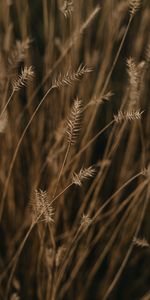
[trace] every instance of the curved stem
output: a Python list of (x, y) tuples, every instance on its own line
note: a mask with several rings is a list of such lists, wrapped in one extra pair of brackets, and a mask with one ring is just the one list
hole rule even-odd
[[(119, 279), (122, 274), (123, 271), (126, 265), (131, 254), (134, 247), (134, 243), (132, 241), (131, 243), (124, 259), (115, 277), (108, 289), (106, 293), (102, 299), (103, 300), (107, 300), (109, 296)], [(134, 237), (137, 238), (143, 221), (145, 214), (146, 210), (149, 200), (149, 192), (148, 190), (146, 200), (144, 204), (144, 205), (138, 225), (135, 232)]]
[(7, 107), (12, 99), (13, 95), (14, 95), (15, 91), (12, 91), (12, 92), (8, 100), (4, 106), (0, 114), (0, 119), (1, 117), (4, 113), (5, 112)]
[(99, 209), (95, 215), (93, 219), (94, 221), (97, 217), (102, 211), (111, 201), (114, 197), (116, 197), (118, 193), (121, 193), (119, 192), (123, 189), (134, 180), (143, 174), (141, 173), (143, 172), (140, 172), (131, 178), (126, 182), (114, 193), (109, 197), (106, 201)]
[(4, 189), (2, 196), (1, 202), (0, 213), (0, 221), (3, 213), (4, 202), (6, 195), (8, 187), (9, 182), (13, 168), (17, 155), (23, 140), (25, 135), (33, 120), (35, 116), (41, 107), (43, 103), (48, 95), (55, 87), (53, 86), (51, 86), (46, 93), (34, 111), (30, 119), (22, 133), (17, 145), (11, 161), (10, 167), (9, 168), (8, 173), (5, 184)]
[(57, 192), (59, 183), (64, 169), (64, 167), (66, 163), (69, 153), (71, 145), (71, 143), (68, 144), (70, 145), (68, 145), (66, 153), (61, 167), (58, 178), (56, 184), (55, 190), (53, 196), (54, 199)]
[[(2, 281), (6, 274), (13, 264), (14, 262), (13, 270), (15, 270), (14, 265), (16, 268), (17, 260), (18, 258), (21, 253), (26, 241), (27, 241), (28, 238), (32, 230), (35, 225), (35, 223), (32, 223), (27, 232), (17, 251), (11, 260), (3, 273), (4, 274), (1, 274), (0, 278), (0, 282)], [(11, 271), (10, 277), (13, 277), (11, 276), (13, 275)], [(9, 286), (9, 282), (8, 280), (8, 284)]]
[(95, 142), (98, 137), (105, 131), (114, 123), (115, 123), (115, 120), (114, 119), (103, 128), (99, 131), (98, 132), (98, 133), (87, 142), (85, 146), (81, 148), (81, 149), (73, 158), (68, 165), (67, 165), (65, 170), (68, 169), (68, 168), (76, 159), (77, 158), (90, 146), (93, 142)]
[[(110, 70), (108, 74), (105, 82), (101, 92), (100, 93), (100, 99), (105, 93), (107, 88), (111, 77), (118, 60), (119, 57), (124, 43), (132, 21), (133, 16), (131, 15), (129, 20), (125, 31), (119, 47), (117, 51), (116, 55)], [(86, 139), (86, 138), (89, 134), (90, 130), (96, 115), (97, 111), (98, 110), (95, 110), (89, 123), (86, 134), (84, 138), (85, 141)]]

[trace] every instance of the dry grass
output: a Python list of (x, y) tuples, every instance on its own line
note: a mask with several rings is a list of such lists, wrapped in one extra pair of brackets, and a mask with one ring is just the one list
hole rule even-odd
[(149, 284), (150, 272), (147, 266), (150, 262), (150, 232), (149, 228), (150, 168), (149, 153), (150, 149), (149, 130), (149, 94), (150, 38), (149, 34), (150, 24), (150, 9), (148, 1), (132, 0), (93, 0), (72, 1), (68, 0), (46, 1), (11, 1), (1, 0), (0, 5), (0, 135), (1, 150), (0, 187), (1, 192), (0, 211), (0, 300), (25, 300), (29, 299), (48, 300), (76, 299), (81, 300), (120, 300), (149, 299)]

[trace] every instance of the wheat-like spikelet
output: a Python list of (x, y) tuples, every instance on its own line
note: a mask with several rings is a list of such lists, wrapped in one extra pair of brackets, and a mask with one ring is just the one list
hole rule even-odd
[(137, 111), (126, 111), (128, 112), (119, 111), (117, 115), (114, 115), (114, 119), (117, 123), (121, 123), (119, 122), (130, 120), (128, 121), (137, 120), (141, 119), (141, 114), (142, 116), (143, 110), (141, 113), (138, 109)]
[(66, 86), (66, 85), (70, 85), (74, 82), (79, 80), (87, 73), (92, 72), (92, 69), (84, 65), (80, 65), (76, 72), (73, 72), (67, 71), (66, 74), (62, 75), (63, 74), (59, 74), (58, 78), (54, 79), (52, 82), (52, 86), (56, 88), (60, 88)]
[(106, 167), (110, 165), (111, 161), (110, 159), (102, 159), (104, 160), (99, 160), (96, 164), (96, 166), (102, 168)]
[(138, 70), (138, 66), (137, 65), (132, 57), (131, 57), (128, 59), (127, 60), (128, 73), (130, 80), (130, 84), (133, 85), (137, 84), (137, 83), (139, 79), (140, 74), (139, 74)]
[(5, 112), (1, 114), (0, 119), (0, 133), (3, 133), (5, 130), (7, 125), (8, 119), (7, 113), (5, 110)]
[(64, 0), (63, 6), (60, 8), (60, 11), (64, 14), (65, 18), (67, 18), (71, 16), (73, 12), (74, 8), (73, 1), (71, 0)]
[(139, 65), (135, 63), (134, 59), (131, 56), (127, 61), (127, 69), (129, 78), (130, 90), (130, 96), (129, 109), (133, 109), (138, 103), (139, 96), (140, 94), (139, 90), (140, 80), (140, 70)]
[(81, 128), (81, 122), (83, 109), (82, 108), (82, 102), (81, 100), (77, 98), (74, 102), (73, 106), (71, 110), (69, 118), (68, 117), (67, 128), (66, 132), (68, 143), (71, 145), (75, 144), (79, 135), (79, 132)]
[(48, 223), (52, 223), (54, 222), (53, 218), (54, 212), (52, 207), (50, 203), (48, 195), (46, 191), (39, 190), (35, 190), (32, 200), (30, 204), (32, 211), (33, 219), (35, 223), (39, 221), (45, 222)]
[(58, 268), (60, 265), (64, 257), (66, 250), (66, 249), (63, 245), (59, 247), (56, 253), (56, 267)]
[(104, 102), (109, 101), (110, 101), (110, 99), (114, 94), (110, 91), (109, 91), (101, 97), (96, 96), (96, 95), (93, 97), (92, 98), (86, 106), (86, 108), (90, 106), (103, 104)]
[(21, 285), (19, 279), (16, 277), (14, 277), (12, 284), (14, 289), (17, 291), (19, 291), (21, 289)]
[(140, 9), (141, 5), (141, 0), (131, 0), (129, 1), (130, 13), (133, 17), (134, 16), (136, 12)]
[(86, 229), (92, 222), (92, 218), (88, 217), (90, 216), (88, 215), (83, 214), (81, 220), (81, 226)]
[(26, 86), (28, 81), (32, 79), (34, 75), (33, 67), (31, 66), (27, 67), (27, 66), (21, 71), (21, 75), (19, 75), (18, 79), (17, 79), (12, 83), (13, 91), (18, 91), (21, 87)]
[(147, 247), (145, 248), (150, 248), (150, 245), (145, 238), (135, 238), (134, 236), (133, 241), (133, 243), (137, 246), (144, 248)]
[(150, 63), (150, 40), (149, 42), (146, 50), (145, 59), (146, 57), (146, 62), (149, 63)]
[(15, 47), (14, 47), (10, 53), (10, 56), (8, 58), (8, 62), (9, 66), (13, 69), (16, 68), (19, 63), (23, 60), (24, 60), (26, 53), (30, 46), (31, 40), (30, 38), (26, 38), (25, 40), (21, 41), (17, 40), (16, 43)]
[(62, 141), (61, 140), (64, 135), (66, 130), (66, 125), (65, 127), (66, 119), (65, 121), (64, 119), (60, 121), (60, 123), (54, 133), (55, 138), (56, 142)]
[(102, 96), (102, 101), (110, 101), (110, 98), (115, 94), (111, 91), (108, 91), (107, 93)]
[(44, 253), (45, 251), (45, 259), (47, 267), (50, 269), (52, 268), (54, 253), (54, 249), (51, 247), (46, 247)]
[(150, 165), (149, 163), (148, 167), (143, 169), (142, 172), (143, 176), (145, 176), (149, 181), (150, 179)]
[(82, 183), (83, 181), (88, 179), (94, 176), (95, 174), (95, 168), (94, 170), (93, 166), (91, 166), (87, 168), (82, 168), (79, 172), (79, 173), (74, 172), (72, 178), (73, 183), (76, 185), (82, 186)]
[(13, 293), (10, 298), (10, 300), (20, 300), (20, 298), (17, 293)]

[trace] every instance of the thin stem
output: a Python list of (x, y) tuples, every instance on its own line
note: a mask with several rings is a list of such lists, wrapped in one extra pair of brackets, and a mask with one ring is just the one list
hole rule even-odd
[(5, 197), (6, 197), (8, 186), (11, 175), (16, 158), (21, 145), (25, 135), (33, 120), (35, 116), (41, 107), (43, 103), (48, 95), (54, 88), (55, 87), (51, 86), (46, 93), (34, 111), (30, 119), (22, 133), (17, 145), (11, 161), (6, 180), (3, 193), (2, 195), (0, 211), (0, 219), (1, 219), (3, 211)]
[(27, 240), (32, 230), (35, 225), (35, 223), (32, 223), (27, 232), (21, 244), (14, 257), (13, 257), (3, 275), (1, 275), (0, 282), (3, 279), (8, 271), (8, 270), (12, 265), (13, 264), (14, 264), (12, 269), (10, 273), (9, 279), (8, 280), (6, 292), (5, 299), (6, 300), (8, 299), (9, 292), (12, 279), (17, 265), (18, 259)]
[[(1, 274), (0, 281), (1, 282), (5, 276), (9, 269), (12, 265), (13, 263), (20, 254), (27, 239), (30, 233), (35, 225), (36, 224), (38, 223), (38, 219), (40, 219), (41, 215), (40, 215), (36, 221), (37, 222), (32, 223), (23, 240), (16, 253), (12, 259), (9, 263), (3, 274)], [(65, 187), (63, 191), (62, 191), (56, 196), (55, 197), (51, 202), (50, 205), (62, 195), (67, 189), (71, 187), (74, 183), (73, 182), (71, 183), (67, 186)], [(53, 240), (53, 246), (54, 244), (54, 238)]]
[(64, 195), (64, 192), (70, 188), (74, 183), (72, 182), (64, 188), (60, 193), (53, 198), (50, 204), (51, 206), (53, 204), (55, 200), (57, 200), (63, 193)]
[(90, 139), (85, 146), (81, 148), (81, 149), (73, 158), (67, 166), (66, 168), (68, 169), (69, 166), (70, 168), (70, 166), (76, 159), (77, 158), (90, 146), (93, 142), (95, 142), (98, 137), (105, 131), (114, 123), (115, 123), (115, 122), (114, 118), (112, 121), (99, 131), (98, 132), (95, 136)]
[(79, 239), (82, 238), (82, 237), (87, 230), (93, 223), (94, 222), (96, 222), (96, 220), (102, 211), (111, 201), (117, 194), (129, 184), (134, 180), (143, 174), (144, 173), (140, 172), (131, 178), (124, 184), (109, 198), (108, 199), (104, 204), (105, 205), (102, 205), (92, 218), (92, 222), (90, 222), (87, 226), (84, 231), (82, 231), (80, 236)]
[[(52, 206), (52, 203), (66, 191), (69, 187), (73, 185), (73, 183), (70, 184), (62, 191), (55, 197), (56, 193), (57, 193), (58, 187), (61, 177), (62, 173), (63, 173), (64, 167), (68, 157), (71, 145), (71, 143), (69, 143), (62, 165), (61, 169), (59, 173), (58, 179), (57, 181), (55, 190), (53, 195), (53, 199), (51, 203)], [(55, 271), (56, 267), (55, 265), (56, 255), (56, 251), (55, 251), (53, 259), (53, 272), (51, 278), (50, 296), (50, 299), (54, 300), (55, 298), (55, 291), (54, 287), (55, 277)], [(56, 250), (56, 245), (54, 240), (54, 242), (55, 246), (54, 246)]]
[[(72, 48), (81, 35), (91, 23), (95, 18), (101, 9), (99, 5), (98, 4), (95, 8), (87, 18), (83, 24), (81, 26), (78, 31), (79, 32), (74, 32), (72, 37), (66, 42), (66, 47), (59, 58), (57, 59), (52, 68), (49, 69), (44, 77), (42, 81), (37, 87), (31, 96), (30, 102), (27, 106), (26, 104), (26, 108), (28, 108), (32, 102), (36, 97), (38, 93), (47, 80), (56, 69), (61, 63), (68, 53)], [(20, 122), (20, 117), (19, 120)]]
[(68, 144), (70, 145), (68, 145), (66, 153), (61, 167), (58, 178), (56, 184), (55, 190), (53, 196), (54, 199), (57, 192), (59, 183), (64, 169), (64, 167), (66, 163), (69, 153), (71, 147), (71, 143)]
[(131, 178), (120, 187), (116, 192), (111, 195), (99, 209), (95, 215), (93, 219), (93, 222), (97, 217), (102, 211), (111, 201), (114, 197), (116, 197), (118, 193), (133, 181), (143, 174), (144, 173), (140, 172)]
[[(105, 82), (99, 97), (101, 98), (105, 93), (109, 83), (111, 77), (118, 60), (119, 57), (125, 40), (131, 23), (133, 16), (131, 15), (125, 31), (119, 47), (114, 60), (110, 70), (108, 74)], [(90, 120), (84, 140), (85, 141), (87, 136), (88, 136), (92, 125), (96, 115), (97, 111), (96, 109), (95, 112), (93, 114), (91, 119)]]
[[(129, 202), (130, 200), (136, 193), (139, 188), (139, 186), (123, 203), (119, 207), (114, 213), (108, 221), (105, 228), (98, 234), (98, 237), (95, 237), (95, 238), (92, 244), (90, 244), (90, 247), (87, 252), (85, 257), (85, 259), (91, 250), (93, 246), (94, 249), (94, 244), (95, 244), (99, 241), (101, 236), (107, 231), (107, 229), (111, 223), (112, 223), (114, 218), (118, 215)], [(71, 284), (71, 281), (72, 279), (73, 281), (73, 276), (74, 270), (78, 271), (77, 268), (77, 264), (72, 271), (72, 272), (70, 275), (70, 276), (71, 280), (69, 280), (64, 286), (62, 289), (62, 290), (60, 293), (62, 297), (64, 294)], [(63, 276), (65, 269), (69, 261), (68, 254), (65, 260), (64, 258), (63, 272), (62, 269), (60, 273), (62, 277)], [(124, 217), (118, 225), (119, 229), (120, 228), (119, 224), (124, 222), (125, 217), (128, 212), (129, 208), (131, 209), (135, 205), (135, 201), (133, 202), (131, 202), (129, 207)], [(69, 247), (69, 254), (71, 250), (72, 255), (74, 251), (77, 243), (77, 240), (75, 245), (75, 243), (71, 243), (73, 244), (73, 247), (70, 249)], [(84, 256), (79, 260), (79, 267), (80, 269), (80, 265), (83, 263), (84, 259)], [(86, 284), (90, 283), (92, 279), (91, 273)], [(140, 194), (146, 184), (145, 182), (141, 187), (140, 192)], [(60, 285), (60, 280), (63, 278), (61, 277), (59, 279), (59, 283)], [(95, 266), (97, 266), (99, 259), (98, 260)], [(80, 239), (80, 236), (77, 237)], [(81, 234), (82, 234), (81, 230), (80, 233)], [(82, 262), (80, 262), (81, 261), (82, 259)], [(66, 260), (67, 258), (67, 262)], [(79, 234), (79, 231), (78, 232)], [(102, 259), (101, 260), (102, 262)], [(94, 267), (93, 268), (94, 270)]]
[(4, 113), (5, 112), (7, 107), (12, 99), (15, 92), (16, 91), (12, 91), (12, 92), (8, 100), (4, 106), (0, 114), (0, 119), (1, 117)]
[[(128, 261), (134, 247), (134, 243), (132, 241), (131, 243), (124, 259), (117, 273), (107, 291), (102, 300), (107, 300), (110, 294), (114, 288), (120, 277)], [(138, 235), (144, 218), (146, 210), (149, 200), (149, 192), (148, 190), (147, 195), (144, 205), (141, 215), (139, 222), (138, 220), (138, 225), (135, 232), (134, 236), (136, 239)]]
[(116, 55), (111, 68), (107, 77), (103, 88), (101, 94), (103, 95), (105, 92), (108, 86), (111, 76), (116, 65), (120, 54), (124, 43), (126, 37), (131, 23), (133, 16), (131, 15), (128, 23), (124, 34), (119, 47)]

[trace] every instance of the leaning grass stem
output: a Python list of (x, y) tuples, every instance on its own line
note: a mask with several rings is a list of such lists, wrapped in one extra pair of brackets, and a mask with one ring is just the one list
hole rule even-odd
[[(94, 209), (95, 204), (96, 206), (96, 200), (101, 191), (102, 188), (108, 172), (111, 166), (111, 164), (104, 168), (104, 167), (101, 168), (98, 175), (96, 179), (96, 183), (93, 182), (93, 189), (91, 185), (91, 191), (90, 189), (88, 194), (87, 192), (86, 201), (88, 201), (92, 191), (93, 190), (93, 200), (90, 205), (89, 210), (90, 214)], [(123, 133), (126, 126), (126, 124), (124, 123), (119, 130), (118, 134), (115, 136), (117, 136), (115, 141), (116, 142), (112, 143), (112, 146), (108, 154), (107, 159), (113, 158), (113, 155), (117, 149), (118, 146), (119, 148), (121, 138), (122, 138)], [(99, 185), (98, 183), (99, 181)], [(106, 153), (107, 155), (107, 152)]]
[[(103, 186), (104, 180), (107, 174), (107, 172), (109, 169), (110, 166), (102, 166), (96, 176), (88, 190), (83, 203), (82, 204), (79, 210), (77, 220), (78, 220), (85, 208), (89, 200), (91, 194), (94, 193), (93, 195), (95, 195), (94, 198), (96, 198), (96, 195), (99, 190), (100, 193), (100, 188)], [(109, 136), (108, 140), (104, 154), (103, 160), (108, 159), (108, 161), (111, 156), (112, 158), (112, 154), (116, 148), (119, 144), (119, 140), (121, 139), (121, 135), (123, 134), (124, 129), (126, 125), (124, 122), (120, 128), (119, 127), (119, 132), (120, 133), (116, 134), (118, 142), (114, 142), (116, 143), (114, 145), (112, 141), (117, 127), (118, 130), (118, 127), (114, 126), (113, 127)], [(92, 201), (90, 206), (93, 207), (95, 207), (95, 201)], [(91, 214), (91, 210), (89, 209), (88, 208), (89, 214)], [(100, 176), (103, 175), (103, 178)], [(111, 146), (111, 148), (109, 147)], [(99, 179), (101, 178), (101, 180)], [(99, 181), (99, 185), (98, 183)], [(110, 148), (110, 151), (109, 149)]]
[[(48, 79), (61, 63), (68, 53), (73, 47), (77, 41), (81, 36), (83, 33), (89, 26), (95, 18), (101, 9), (99, 5), (98, 4), (83, 23), (77, 32), (75, 31), (69, 40), (67, 41), (66, 46), (61, 55), (56, 61), (53, 65), (53, 67), (48, 70), (42, 81), (34, 91), (32, 95), (31, 96), (30, 103), (26, 106), (26, 110), (28, 108), (36, 97), (38, 93), (42, 87), (46, 83)], [(19, 120), (20, 122), (20, 117)]]
[[(82, 238), (86, 231), (93, 222), (97, 220), (98, 214), (94, 214), (96, 215), (92, 218), (92, 223), (83, 231), (80, 230), (80, 226), (76, 233), (72, 243), (67, 252), (66, 256), (67, 260), (64, 259), (64, 264), (61, 270), (60, 269), (60, 274), (58, 275), (58, 279), (56, 283), (57, 289), (59, 285), (64, 273), (69, 260), (71, 257), (77, 244), (81, 238)], [(114, 215), (115, 215), (120, 212), (121, 209), (129, 202), (130, 198), (129, 196), (129, 200), (127, 199), (128, 200), (124, 203), (122, 203), (121, 208), (119, 207), (117, 211), (116, 211)], [(69, 279), (69, 283), (65, 285), (61, 293), (61, 297), (63, 295), (70, 285), (71, 283)], [(139, 192), (140, 193), (142, 192), (140, 191), (144, 189), (142, 188), (146, 186), (147, 182), (144, 182), (140, 188), (140, 190), (138, 186)], [(127, 211), (128, 212), (124, 215), (123, 220), (120, 221), (120, 223), (123, 223), (127, 213), (129, 212)], [(112, 217), (109, 221), (110, 224), (112, 221)], [(131, 208), (132, 208), (134, 203), (131, 203)], [(129, 180), (131, 180), (135, 179), (135, 175), (134, 177)], [(120, 226), (118, 226), (118, 227), (120, 231)], [(135, 192), (135, 190), (133, 193), (134, 196)], [(137, 173), (136, 177), (138, 175)], [(70, 277), (73, 278), (73, 276)], [(136, 197), (137, 199), (137, 194)], [(122, 188), (124, 188), (123, 186)], [(69, 257), (68, 255), (69, 253)], [(129, 181), (128, 182), (129, 184)], [(108, 245), (107, 246), (108, 248)]]
[[(0, 278), (0, 282), (2, 281), (9, 269), (12, 265), (14, 261), (18, 255), (18, 252), (19, 254), (21, 250), (22, 251), (24, 245), (29, 235), (33, 228), (38, 222), (38, 221), (40, 218), (42, 214), (41, 212), (41, 215), (38, 216), (38, 219), (32, 223), (26, 235), (18, 249), (16, 253), (6, 268), (3, 274), (1, 274)], [(74, 183), (72, 182), (64, 188), (59, 194), (55, 196), (50, 203), (51, 206), (54, 202), (55, 201), (69, 189)], [(54, 246), (55, 239), (54, 241), (53, 234), (52, 236), (51, 234), (51, 229), (49, 226), (50, 235), (51, 235), (52, 245)]]
[[(131, 240), (131, 243), (127, 252), (124, 258), (120, 267), (113, 280), (105, 294), (102, 300), (107, 300), (112, 291), (117, 283), (127, 263), (134, 247), (134, 244)], [(146, 199), (144, 205), (143, 204), (143, 209), (139, 220), (138, 221), (138, 225), (135, 232), (134, 237), (137, 238), (143, 221), (145, 215), (146, 209), (148, 205), (149, 199), (149, 191), (148, 189)]]
[(66, 186), (60, 193), (53, 198), (50, 204), (52, 205), (54, 202), (55, 201), (61, 196), (73, 185), (75, 184), (72, 182)]
[(10, 262), (8, 266), (7, 267), (7, 268), (1, 276), (0, 278), (0, 282), (6, 274), (6, 273), (11, 266), (13, 265), (12, 270), (11, 270), (7, 284), (5, 299), (6, 300), (8, 299), (9, 293), (10, 288), (12, 280), (17, 264), (19, 257), (28, 238), (32, 230), (35, 225), (35, 223), (32, 223), (27, 232), (16, 253), (12, 260)]
[(53, 196), (54, 199), (57, 192), (61, 177), (66, 163), (69, 153), (71, 147), (71, 143), (69, 143), (67, 148), (63, 162), (60, 170), (58, 178), (56, 184), (55, 190)]
[[(123, 46), (128, 32), (133, 18), (133, 16), (131, 15), (128, 22), (127, 26), (122, 39), (118, 49), (114, 60), (110, 70), (108, 74), (103, 87), (101, 92), (100, 93), (100, 98), (104, 95), (106, 91), (110, 80), (113, 72), (116, 65), (121, 52)], [(89, 123), (88, 126), (84, 139), (83, 143), (86, 139), (88, 136), (90, 131), (95, 118), (97, 113), (97, 109), (95, 109), (94, 113), (93, 113)]]
[[(141, 172), (137, 174), (130, 179), (122, 186), (107, 200), (106, 201), (104, 205), (100, 207), (100, 208), (95, 214), (92, 218), (92, 222), (86, 227), (84, 231), (82, 231), (78, 229), (77, 230), (76, 235), (75, 233), (75, 238), (73, 240), (73, 244), (74, 242), (74, 241), (79, 242), (79, 241), (85, 233), (90, 226), (99, 219), (98, 218), (98, 217), (102, 211), (111, 201), (115, 196), (116, 198), (117, 193), (121, 192), (119, 191), (121, 190), (125, 188), (125, 187), (139, 176), (142, 174)], [(61, 270), (61, 274), (63, 274), (62, 272)], [(60, 278), (59, 279), (60, 281)]]
[(133, 181), (142, 175), (142, 172), (140, 172), (138, 173), (132, 177), (127, 181), (114, 193), (108, 198), (105, 202), (98, 210), (95, 214), (94, 218), (93, 218), (94, 220), (98, 218), (97, 217), (107, 205), (111, 202), (113, 198), (117, 196), (120, 192), (121, 191)]
[(104, 86), (102, 90), (102, 96), (105, 93), (109, 83), (111, 77), (114, 69), (116, 65), (121, 52), (123, 46), (128, 32), (133, 18), (133, 16), (131, 15), (128, 22), (127, 26), (122, 39), (117, 52), (111, 68), (107, 76), (106, 80), (104, 84)]
[(41, 107), (49, 93), (53, 90), (53, 86), (51, 86), (45, 94), (44, 96), (34, 111), (30, 119), (22, 133), (17, 145), (11, 161), (6, 180), (3, 193), (2, 195), (0, 211), (0, 221), (2, 216), (4, 206), (4, 202), (7, 192), (9, 182), (13, 168), (17, 155), (23, 140), (25, 135), (33, 120), (35, 116)]
[(95, 18), (101, 9), (99, 5), (98, 4), (87, 18), (85, 22), (82, 24), (77, 33), (76, 30), (73, 34), (73, 35), (66, 44), (67, 45), (63, 52), (59, 58), (54, 64), (52, 68), (50, 69), (44, 77), (42, 81), (35, 91), (31, 97), (31, 101), (36, 97), (38, 93), (41, 88), (46, 82), (51, 75), (54, 70), (60, 65), (62, 61), (66, 56), (68, 54), (69, 50), (71, 50), (74, 45), (78, 39), (79, 39), (81, 35), (91, 23)]
[[(122, 203), (121, 204), (113, 214), (111, 210), (111, 218), (108, 219), (107, 224), (103, 226), (101, 230), (93, 240), (92, 245), (90, 241), (90, 246), (85, 254), (85, 256), (83, 255), (80, 257), (77, 263), (74, 267), (70, 275), (70, 277), (67, 283), (63, 287), (61, 292), (60, 292), (62, 297), (63, 296), (70, 286), (72, 282), (71, 280), (73, 280), (79, 271), (80, 268), (84, 261), (84, 260), (88, 255), (91, 250), (92, 252), (92, 248), (94, 248), (95, 244), (99, 242), (101, 237), (107, 232), (108, 228), (113, 221), (120, 212), (126, 207), (130, 200), (130, 203), (125, 214), (119, 223), (117, 227), (115, 231), (115, 236), (117, 228), (120, 230), (121, 223), (122, 224), (124, 224), (125, 220), (125, 219), (129, 213), (130, 210), (134, 207), (137, 200), (137, 197), (139, 197), (141, 193), (144, 189), (147, 183), (146, 182), (142, 182), (140, 186), (136, 187), (138, 188), (132, 192), (126, 200)], [(98, 259), (95, 266), (91, 269), (91, 272), (88, 277), (88, 280), (85, 286), (87, 287), (90, 283), (96, 271), (95, 271), (102, 261), (103, 261), (102, 256), (103, 255), (104, 257), (104, 253), (102, 253), (100, 257)], [(66, 262), (64, 259), (65, 267), (65, 269), (63, 266), (63, 270), (62, 275), (65, 270), (66, 267), (69, 262), (69, 258)], [(136, 196), (136, 198), (131, 203), (131, 198)], [(73, 247), (75, 251), (76, 243), (73, 243)], [(108, 244), (106, 247), (107, 247), (108, 250)], [(105, 249), (105, 253), (106, 255), (106, 251)], [(92, 234), (92, 229), (91, 232)]]
[(0, 114), (0, 119), (5, 112), (7, 108), (7, 107), (11, 101), (14, 95), (15, 91), (12, 91), (12, 92), (8, 100), (4, 106)]
[(49, 299), (53, 300), (55, 299), (54, 292), (55, 275), (56, 265), (55, 261), (56, 253), (56, 245), (54, 236), (52, 230), (52, 226), (51, 228), (50, 224), (48, 224), (49, 232), (50, 232), (51, 244), (52, 242), (53, 256), (52, 267), (51, 278), (50, 285), (48, 281), (48, 291), (46, 299), (49, 300)]
[[(124, 208), (131, 199), (132, 198), (134, 194), (135, 199), (132, 200), (134, 201), (131, 201), (127, 210), (117, 225), (117, 226), (114, 231), (114, 232), (111, 237), (107, 244), (103, 250), (95, 265), (91, 270), (88, 280), (89, 285), (97, 271), (107, 254), (113, 244), (114, 241), (121, 228), (121, 226), (126, 224), (127, 222), (126, 218), (131, 216), (130, 215), (130, 214), (132, 210), (134, 214), (134, 209), (136, 208), (135, 214), (136, 216), (139, 206), (143, 199), (143, 198), (138, 201), (140, 202), (137, 202), (141, 194), (144, 190), (144, 187), (146, 187), (146, 182), (142, 183), (139, 191), (137, 191), (138, 188), (139, 190), (139, 187), (135, 190), (139, 193), (135, 194), (135, 191), (129, 196), (125, 202), (121, 203), (118, 209), (117, 208), (118, 213)], [(100, 236), (99, 233), (97, 237), (94, 241), (93, 239), (92, 248), (96, 242), (100, 239)], [(112, 220), (114, 217), (112, 214), (110, 219), (109, 224), (113, 221)], [(116, 215), (116, 214), (117, 213), (113, 214)], [(106, 233), (106, 228), (105, 231)], [(104, 235), (104, 232), (103, 233)]]
[(77, 157), (78, 159), (82, 153), (90, 146), (91, 146), (92, 143), (96, 141), (99, 136), (104, 132), (112, 125), (115, 123), (114, 118), (113, 120), (109, 122), (106, 126), (99, 131), (98, 132), (95, 136), (90, 139), (79, 151), (72, 159), (68, 165), (66, 167), (67, 170), (73, 162), (76, 161)]
[(59, 273), (58, 273), (55, 289), (57, 291), (59, 285), (65, 271), (66, 267), (68, 263), (68, 261), (71, 257), (74, 250), (74, 245), (76, 245), (76, 241), (77, 242), (81, 232), (81, 224), (77, 229), (71, 242), (70, 243), (66, 253), (63, 259), (62, 266)]

